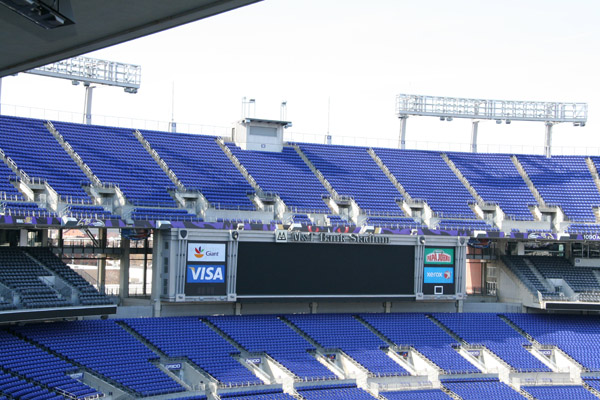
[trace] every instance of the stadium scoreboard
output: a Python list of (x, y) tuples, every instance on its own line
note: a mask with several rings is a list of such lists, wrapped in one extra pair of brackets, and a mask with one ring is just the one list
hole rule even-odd
[(234, 231), (199, 229), (155, 230), (154, 258), (156, 265), (153, 278), (154, 292), (159, 293), (161, 300), (179, 302), (229, 302), (283, 299), (311, 300), (335, 298), (347, 299), (422, 300), (455, 300), (464, 297), (464, 278), (466, 266), (466, 242), (463, 238), (439, 236), (391, 235), (327, 232), (279, 231)]

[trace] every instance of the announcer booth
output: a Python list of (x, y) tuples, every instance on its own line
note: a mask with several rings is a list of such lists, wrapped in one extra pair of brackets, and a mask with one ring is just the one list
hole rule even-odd
[(305, 232), (290, 230), (263, 231), (237, 230), (233, 231), (202, 229), (155, 230), (153, 296), (164, 302), (267, 302), (275, 300), (304, 301), (343, 299), (388, 301), (441, 300), (458, 300), (465, 297), (466, 238), (439, 236), (394, 235), (324, 232)]

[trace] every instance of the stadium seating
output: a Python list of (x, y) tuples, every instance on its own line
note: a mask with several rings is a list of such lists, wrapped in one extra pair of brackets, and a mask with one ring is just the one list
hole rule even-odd
[(391, 314), (360, 314), (362, 318), (379, 332), (398, 346), (411, 346), (441, 368), (445, 373), (476, 373), (480, 371), (456, 352), (452, 346), (458, 343), (424, 314), (410, 313), (393, 313)]
[(147, 208), (138, 207), (133, 210), (130, 217), (135, 220), (158, 220), (181, 221), (191, 221), (200, 222), (204, 220), (202, 218), (190, 213), (185, 209), (148, 208)]
[(357, 400), (372, 400), (375, 398), (364, 390), (356, 387), (356, 385), (348, 384), (343, 384), (341, 385), (315, 386), (305, 387), (298, 389), (298, 393), (306, 400), (350, 400), (348, 399)]
[[(207, 394), (185, 393), (183, 388), (151, 363), (164, 354), (175, 359), (186, 360), (218, 379), (217, 391), (220, 398), (235, 400), (289, 400), (293, 396), (283, 393), (281, 387), (266, 386), (238, 361), (233, 356), (240, 353), (227, 341), (232, 340), (250, 352), (266, 352), (301, 377), (315, 380), (309, 384), (296, 380), (294, 387), (301, 399), (351, 400), (372, 399), (370, 394), (353, 383), (324, 381), (324, 373), (309, 371), (316, 366), (323, 367), (312, 358), (297, 357), (313, 347), (278, 317), (269, 315), (236, 316), (139, 318), (123, 320), (92, 320), (7, 326), (0, 331), (0, 398), (58, 399), (62, 390), (80, 399), (96, 396), (97, 390), (69, 377), (71, 373), (84, 371), (106, 381), (134, 397), (169, 395), (164, 397), (182, 400), (206, 400)], [(382, 379), (372, 373), (373, 382), (381, 381), (379, 399), (396, 400), (415, 399), (440, 400), (450, 398), (444, 391), (449, 390), (465, 400), (496, 399), (524, 399), (522, 394), (488, 374), (482, 374), (473, 368), (465, 369), (456, 360), (464, 360), (451, 348), (446, 360), (440, 346), (428, 353), (423, 349), (451, 338), (424, 314), (360, 314), (360, 318), (401, 346), (411, 346), (444, 368), (441, 375), (442, 389), (425, 388), (417, 390), (395, 372)], [(515, 367), (514, 377), (521, 377), (522, 390), (538, 400), (591, 399), (591, 393), (582, 386), (557, 381), (552, 384), (551, 375), (537, 375), (544, 371), (514, 349), (522, 344), (514, 338), (518, 333), (494, 314), (435, 314), (436, 318), (465, 338), (476, 338), (469, 342), (484, 344)], [(597, 345), (600, 335), (600, 317), (582, 315), (504, 314), (542, 344), (556, 345), (585, 367), (584, 382), (593, 388), (600, 387), (600, 377), (586, 371), (600, 372), (600, 359)], [(383, 343), (352, 314), (298, 314), (285, 317), (327, 349), (342, 349), (373, 370), (382, 371), (387, 369), (374, 353), (382, 350), (370, 350)], [(385, 389), (387, 384), (404, 386), (407, 390)], [(507, 346), (503, 351), (489, 343), (494, 340)], [(226, 339), (210, 327), (214, 326), (225, 334)], [(506, 340), (495, 340), (504, 335)]]
[(600, 371), (600, 354), (599, 350), (600, 336), (600, 319), (596, 316), (559, 315), (529, 314), (505, 314), (510, 320), (540, 343), (547, 345), (556, 345), (575, 360), (589, 370), (594, 371)]
[(308, 215), (306, 214), (294, 214), (292, 217), (292, 222), (297, 223), (309, 225), (312, 225), (312, 221)]
[(382, 348), (388, 345), (351, 315), (347, 314), (330, 314), (300, 315), (286, 315), (285, 317), (325, 349), (340, 349), (368, 370), (371, 374), (385, 376), (408, 375), (408, 372), (383, 352)]
[(385, 227), (394, 228), (399, 227), (418, 228), (423, 227), (423, 224), (416, 222), (413, 218), (407, 217), (396, 217), (374, 216), (369, 216), (366, 221), (366, 224), (381, 227)]
[(211, 317), (207, 319), (215, 325), (248, 351), (253, 352), (265, 352), (301, 379), (336, 379), (335, 375), (307, 352), (314, 349), (312, 345), (274, 315), (255, 315), (255, 316), (217, 317)]
[(222, 209), (255, 210), (254, 206), (247, 196), (247, 192), (254, 192), (254, 190), (228, 158), (216, 142), (217, 137), (211, 136), (182, 134), (166, 132), (141, 131), (145, 138), (174, 172), (186, 188), (200, 190), (211, 204)]
[(498, 228), (492, 226), (492, 222), (488, 222), (481, 220), (471, 220), (449, 219), (443, 219), (439, 221), (438, 226), (440, 229), (453, 230), (475, 230), (494, 231), (498, 231)]
[(315, 175), (292, 147), (284, 146), (282, 153), (265, 152), (246, 150), (241, 149), (233, 143), (227, 143), (228, 147), (255, 180), (263, 191), (277, 193), (285, 203), (287, 207), (297, 212), (313, 212), (328, 213), (329, 209), (322, 200), (323, 195), (329, 194)]
[(55, 273), (61, 278), (77, 289), (80, 303), (83, 305), (101, 305), (112, 304), (111, 299), (104, 294), (100, 293), (87, 281), (55, 255), (48, 248), (32, 247), (24, 250), (49, 269)]
[(0, 283), (14, 291), (18, 296), (22, 308), (38, 308), (59, 307), (72, 306), (71, 301), (63, 298), (53, 287), (42, 282), (41, 277), (50, 276), (53, 274), (46, 270), (31, 259), (19, 249), (5, 247), (0, 249)]
[[(170, 219), (185, 221), (202, 221), (192, 214), (176, 215), (170, 211), (178, 207), (170, 193), (176, 187), (139, 142), (131, 129), (53, 122), (54, 126), (103, 183), (117, 185), (136, 210), (132, 219)], [(30, 176), (48, 183), (70, 206), (62, 209), (61, 214), (78, 218), (112, 219), (116, 217), (98, 206), (93, 206), (91, 199), (82, 187), (90, 184), (89, 179), (45, 127), (42, 120), (3, 116), (0, 120), (0, 148)], [(249, 196), (254, 190), (220, 147), (216, 137), (153, 131), (141, 131), (146, 139), (188, 190), (201, 192), (213, 208), (249, 211), (256, 210)], [(339, 195), (353, 198), (368, 217), (365, 223), (383, 227), (420, 227), (419, 223), (407, 217), (397, 203), (403, 196), (373, 160), (367, 147), (344, 146), (302, 143), (298, 146), (311, 163), (321, 172)], [(497, 230), (490, 222), (479, 220), (470, 207), (475, 200), (447, 164), (441, 152), (378, 148), (373, 150), (406, 191), (411, 198), (425, 201), (435, 213), (437, 228), (448, 230)], [(551, 158), (531, 155), (516, 155), (518, 159), (547, 205), (561, 206), (571, 224), (567, 231), (575, 233), (597, 233), (600, 225), (596, 223), (595, 207), (600, 206), (600, 195), (583, 156), (555, 156)], [(318, 212), (330, 216), (330, 211), (321, 198), (328, 193), (293, 147), (286, 144), (280, 153), (241, 150), (236, 144), (228, 143), (229, 149), (254, 179), (263, 191), (277, 194), (288, 206), (288, 210), (298, 214)], [(446, 154), (485, 202), (499, 204), (508, 219), (531, 222), (534, 218), (528, 207), (537, 203), (508, 154), (453, 153)], [(33, 210), (34, 204), (23, 202), (24, 198), (10, 181), (17, 179), (8, 167), (0, 166), (0, 201), (12, 202), (3, 208), (8, 215), (52, 217), (57, 215), (42, 208)], [(31, 143), (45, 151), (49, 157), (40, 157), (28, 147)], [(591, 157), (591, 161), (600, 165), (600, 157)], [(334, 218), (330, 225), (345, 224)], [(282, 173), (272, 175), (274, 169)]]
[(531, 344), (526, 339), (513, 329), (504, 321), (494, 314), (469, 313), (461, 314), (456, 314), (447, 313), (443, 314), (434, 314), (434, 317), (454, 333), (471, 345), (481, 344), (494, 353), (511, 366), (514, 370), (526, 372), (539, 372), (543, 371), (550, 372), (550, 369), (526, 350), (523, 346)]
[(521, 389), (530, 394), (537, 400), (561, 400), (565, 399), (582, 400), (597, 400), (598, 398), (588, 390), (581, 386), (551, 385), (553, 386), (522, 386)]
[(440, 217), (462, 219), (472, 219), (476, 218), (468, 203), (476, 201), (462, 183), (451, 170), (438, 152), (393, 149), (387, 148), (376, 148), (375, 152), (412, 198), (426, 201), (433, 211)]
[(373, 160), (364, 147), (325, 145), (302, 143), (298, 145), (302, 151), (311, 162), (323, 175), (339, 195), (353, 197), (360, 208), (375, 215), (383, 215), (404, 216), (403, 210), (396, 204), (396, 199), (403, 199), (401, 194)]
[(0, 204), (0, 208), (4, 215), (9, 215), (19, 217), (55, 217), (58, 215), (43, 208), (39, 207), (37, 203), (29, 202), (24, 202), (6, 201), (1, 203)]
[[(83, 203), (90, 203), (91, 199), (82, 188), (82, 183), (90, 182), (86, 176), (57, 141), (44, 125), (44, 121), (35, 119), (0, 116), (0, 148), (15, 161), (18, 167), (26, 172), (30, 177), (41, 178), (48, 182), (51, 187), (67, 202)], [(43, 158), (39, 155), (43, 150)]]
[(600, 376), (586, 376), (584, 377), (583, 378), (583, 382), (588, 385), (593, 389), (600, 392)]
[(0, 201), (23, 201), (24, 199), (23, 195), (21, 194), (11, 182), (11, 179), (16, 181), (16, 177), (13, 172), (13, 171), (0, 160)]
[(149, 361), (156, 359), (157, 355), (144, 346), (114, 321), (90, 320), (60, 323), (49, 324), (36, 324), (13, 328), (17, 333), (38, 344), (44, 346), (61, 357), (75, 364), (94, 371), (103, 376), (109, 381), (129, 392), (144, 396), (157, 395), (183, 391), (184, 388), (171, 379)]
[(97, 205), (79, 205), (71, 204), (64, 209), (62, 213), (63, 216), (67, 216), (79, 219), (119, 219), (121, 216), (112, 214), (101, 206)]
[(453, 161), (455, 165), (485, 202), (498, 204), (508, 218), (515, 220), (530, 221), (534, 219), (527, 205), (537, 203), (531, 192), (512, 161), (509, 154), (461, 153), (447, 153), (449, 159)]
[(598, 295), (600, 300), (600, 283), (594, 274), (594, 268), (578, 268), (573, 266), (567, 259), (559, 257), (532, 256), (528, 258), (537, 269), (546, 279), (557, 278), (564, 279), (575, 292), (586, 292)]
[(380, 392), (381, 396), (388, 400), (448, 400), (453, 399), (440, 389), (428, 389), (426, 390), (412, 390), (394, 391)]
[(11, 399), (25, 399), (48, 400), (60, 400), (64, 399), (64, 396), (51, 392), (47, 389), (32, 383), (26, 380), (2, 371), (0, 371), (0, 392), (5, 396), (0, 396), (0, 399), (8, 400)]
[(589, 224), (577, 223), (573, 223), (568, 225), (567, 232), (570, 233), (593, 234), (599, 234), (600, 232), (600, 224)]
[(26, 378), (28, 381), (40, 386), (44, 386), (53, 390), (60, 390), (68, 394), (77, 398), (86, 397), (91, 397), (99, 394), (97, 391), (82, 383), (68, 376), (69, 373), (73, 373), (77, 371), (77, 367), (9, 333), (4, 331), (0, 331), (0, 368)]
[(287, 394), (283, 393), (281, 389), (265, 389), (263, 390), (258, 390), (239, 392), (231, 392), (221, 393), (219, 397), (222, 399), (237, 400), (292, 400), (295, 398)]
[(175, 189), (174, 185), (133, 134), (131, 129), (97, 126), (59, 122), (52, 123), (100, 180), (104, 183), (116, 184), (127, 198), (133, 205), (140, 206), (176, 208), (175, 202), (166, 189)]
[(525, 257), (519, 256), (502, 256), (502, 260), (507, 267), (531, 290), (532, 294), (537, 295), (538, 291), (544, 299), (560, 300), (563, 299), (559, 294), (549, 291), (538, 278), (527, 263), (525, 261)]
[(442, 379), (442, 385), (458, 395), (464, 400), (498, 399), (507, 400), (525, 400), (527, 398), (504, 383), (500, 382), (497, 378), (472, 378), (468, 379)]
[(592, 207), (600, 206), (600, 195), (583, 156), (554, 156), (550, 158), (534, 155), (518, 155), (517, 157), (524, 169), (545, 202), (550, 205), (559, 205), (569, 220), (577, 222), (596, 222), (596, 217)]
[[(125, 323), (163, 352), (171, 357), (187, 357), (200, 368), (225, 385), (236, 385), (261, 384), (260, 380), (234, 359), (231, 355), (240, 354), (238, 350), (232, 345), (197, 318), (191, 317), (175, 318), (149, 319), (126, 319)], [(173, 340), (175, 336), (178, 340)]]

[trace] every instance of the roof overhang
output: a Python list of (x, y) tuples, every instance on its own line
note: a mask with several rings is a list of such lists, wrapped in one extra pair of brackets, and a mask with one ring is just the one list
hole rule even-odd
[(260, 1), (259, 0), (126, 0), (78, 1), (60, 0), (57, 7), (60, 12), (62, 7), (68, 9), (74, 23), (53, 29), (45, 29), (29, 20), (7, 7), (0, 5), (0, 77), (6, 76), (79, 55), (195, 21)]

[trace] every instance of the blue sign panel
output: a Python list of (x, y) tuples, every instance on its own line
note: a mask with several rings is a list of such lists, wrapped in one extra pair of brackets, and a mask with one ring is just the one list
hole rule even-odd
[(187, 265), (187, 276), (186, 283), (225, 283), (225, 265), (208, 265), (204, 264), (202, 265), (196, 264), (198, 265)]
[(424, 283), (446, 284), (450, 284), (454, 283), (454, 268), (450, 267), (424, 267)]

